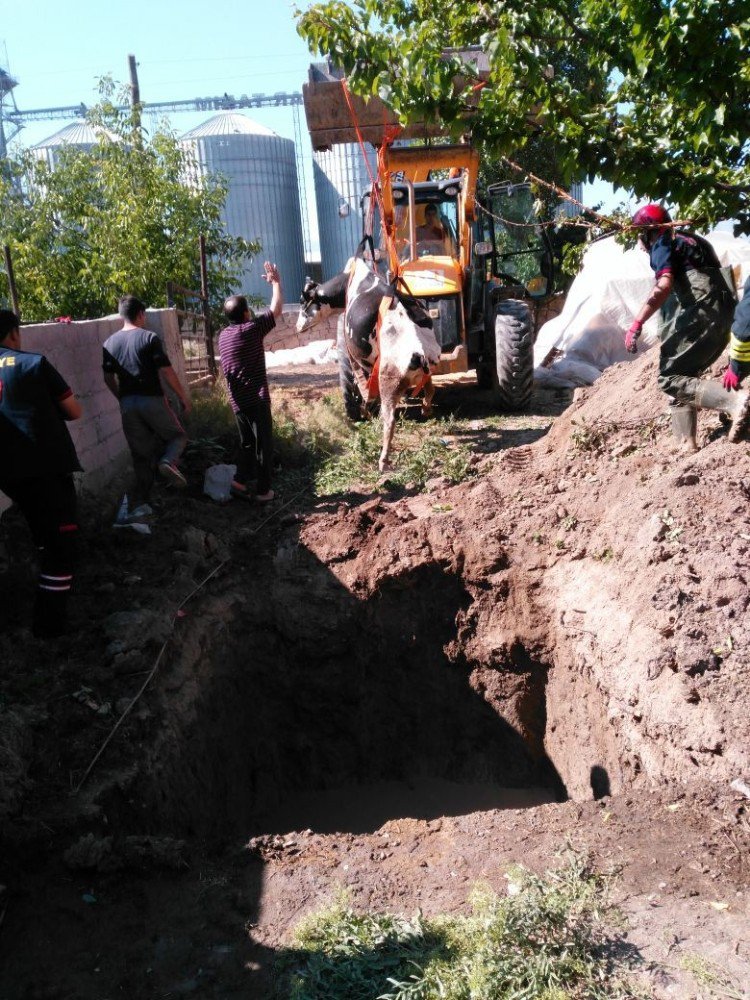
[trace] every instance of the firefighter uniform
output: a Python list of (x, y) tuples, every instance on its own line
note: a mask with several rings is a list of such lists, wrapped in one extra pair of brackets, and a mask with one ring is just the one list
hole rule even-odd
[(714, 250), (708, 241), (697, 235), (685, 232), (662, 234), (649, 249), (651, 266), (657, 279), (668, 272), (673, 276), (673, 293), (661, 308), (659, 335), (661, 345), (659, 371), (659, 385), (678, 405), (695, 404), (700, 385), (699, 375), (720, 357), (729, 342), (729, 331), (736, 300)]
[(741, 379), (750, 374), (750, 276), (748, 276), (744, 286), (743, 296), (736, 309), (731, 331), (729, 356), (731, 370)]
[(32, 625), (34, 634), (44, 637), (58, 636), (65, 631), (68, 599), (73, 581), (75, 544), (78, 531), (75, 488), (72, 474), (81, 469), (72, 440), (58, 404), (73, 395), (62, 377), (43, 355), (13, 349), (0, 341), (0, 489), (20, 508), (27, 520), (40, 555), (38, 582)]

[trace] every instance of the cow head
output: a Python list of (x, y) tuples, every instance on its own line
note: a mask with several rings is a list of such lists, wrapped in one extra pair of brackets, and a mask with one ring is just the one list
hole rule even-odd
[(296, 332), (300, 334), (312, 328), (322, 321), (330, 311), (330, 307), (326, 307), (315, 297), (319, 285), (311, 279), (307, 277), (300, 298), (301, 307), (296, 325)]

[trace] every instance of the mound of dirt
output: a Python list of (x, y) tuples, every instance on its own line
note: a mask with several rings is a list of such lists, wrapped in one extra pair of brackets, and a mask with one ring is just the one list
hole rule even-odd
[(572, 406), (537, 444), (486, 459), (479, 480), (400, 502), (374, 501), (356, 509), (310, 518), (300, 539), (354, 595), (369, 600), (390, 580), (406, 587), (422, 567), (434, 565), (460, 577), (472, 600), (459, 614), (450, 657), (471, 666), (473, 686), (506, 717), (496, 678), (528, 659), (547, 668), (545, 748), (572, 798), (590, 798), (593, 785), (605, 781), (611, 791), (699, 779), (727, 783), (750, 772), (748, 575), (750, 571), (750, 449), (728, 444), (714, 415), (701, 414), (702, 449), (689, 457), (673, 453), (664, 397), (656, 386), (654, 353), (632, 363), (612, 367), (595, 386), (577, 392)]

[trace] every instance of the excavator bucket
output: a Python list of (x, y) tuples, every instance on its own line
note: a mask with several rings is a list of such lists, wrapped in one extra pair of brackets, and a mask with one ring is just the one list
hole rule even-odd
[[(394, 112), (376, 95), (366, 100), (350, 93), (351, 109), (344, 91), (344, 73), (330, 62), (313, 63), (309, 69), (308, 82), (303, 85), (303, 100), (308, 128), (314, 150), (326, 150), (337, 144), (358, 142), (356, 122), (362, 139), (377, 147), (381, 145), (387, 131), (401, 125)], [(416, 122), (400, 127), (398, 139), (431, 138), (445, 136), (445, 127), (439, 122)], [(458, 53), (480, 79), (487, 79), (486, 57), (478, 50), (467, 50)], [(460, 85), (464, 81), (458, 78), (455, 84)]]

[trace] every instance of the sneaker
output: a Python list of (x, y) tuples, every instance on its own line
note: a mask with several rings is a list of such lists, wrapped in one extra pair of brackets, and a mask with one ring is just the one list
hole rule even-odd
[(158, 465), (159, 474), (173, 486), (177, 488), (185, 488), (187, 485), (187, 480), (174, 463), (166, 461), (161, 461)]
[(147, 535), (152, 535), (151, 528), (148, 524), (141, 522), (128, 521), (126, 522), (115, 522), (112, 527), (115, 529), (125, 529), (130, 530), (138, 534)]
[(138, 519), (151, 516), (154, 512), (152, 507), (148, 503), (144, 503), (133, 509), (127, 516), (130, 519)]
[(261, 503), (265, 503), (273, 501), (275, 497), (275, 492), (271, 489), (267, 493), (263, 494), (256, 494), (255, 500)]

